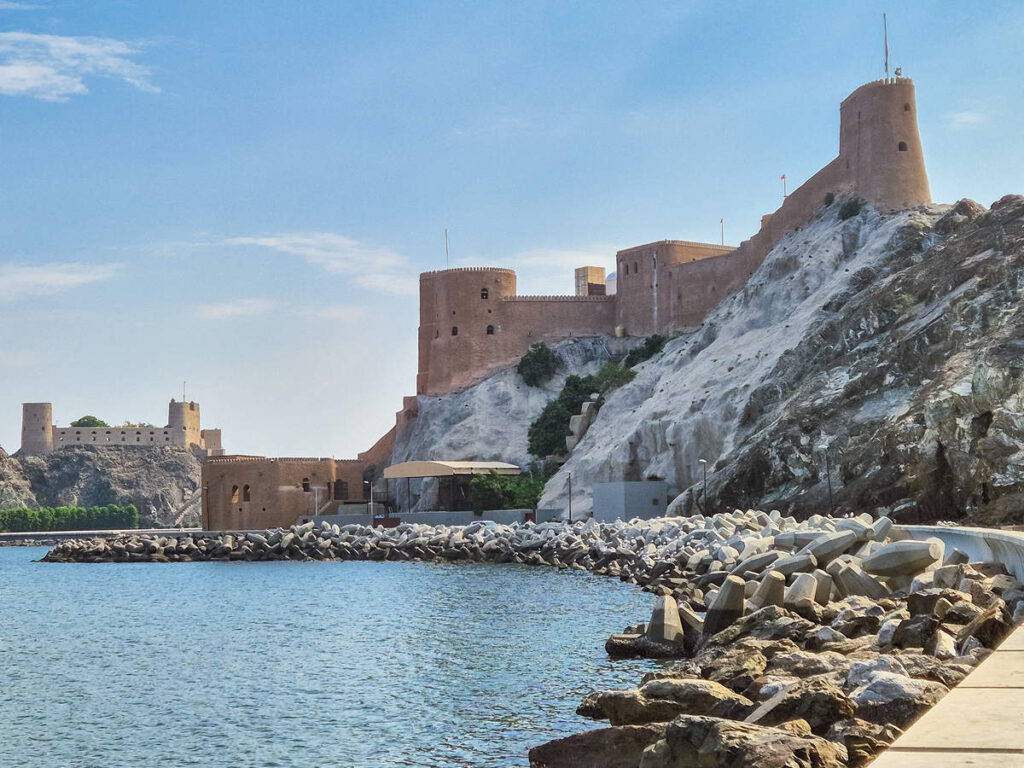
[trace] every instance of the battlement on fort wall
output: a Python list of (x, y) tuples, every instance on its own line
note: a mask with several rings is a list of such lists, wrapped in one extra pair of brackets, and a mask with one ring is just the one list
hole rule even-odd
[(550, 302), (583, 303), (594, 302), (598, 303), (607, 302), (614, 302), (616, 298), (614, 295), (577, 296), (573, 295), (517, 295), (513, 296), (506, 296), (501, 298), (501, 302)]
[(493, 267), (459, 267), (447, 269), (427, 271), (420, 273), (420, 280), (441, 276), (448, 274), (480, 273), (497, 273), (515, 276), (515, 271), (509, 268)]
[(851, 102), (858, 98), (866, 92), (878, 88), (897, 85), (909, 86), (913, 87), (914, 83), (913, 78), (899, 77), (892, 77), (888, 78), (883, 78), (863, 84), (850, 93), (841, 103), (841, 108)]

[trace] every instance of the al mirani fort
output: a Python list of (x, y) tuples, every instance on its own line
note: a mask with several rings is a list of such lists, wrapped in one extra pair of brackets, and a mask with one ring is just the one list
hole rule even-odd
[[(782, 237), (804, 225), (821, 210), (825, 196), (856, 197), (882, 211), (901, 210), (932, 202), (918, 128), (914, 84), (909, 78), (893, 77), (861, 85), (840, 104), (839, 155), (786, 197), (780, 209), (762, 217), (760, 230), (737, 247), (678, 240), (662, 240), (628, 248), (616, 253), (615, 283), (609, 286), (602, 268), (583, 266), (576, 270), (574, 295), (551, 296), (518, 295), (515, 271), (499, 267), (451, 269), (421, 273), (416, 396), (406, 397), (392, 429), (355, 460), (222, 455), (220, 431), (200, 429), (198, 404), (171, 402), (167, 428), (138, 430), (81, 429), (54, 427), (49, 403), (24, 404), (21, 453), (38, 455), (83, 444), (108, 443), (141, 448), (169, 445), (203, 448), (204, 528), (218, 530), (289, 526), (299, 516), (332, 504), (364, 502), (363, 471), (388, 464), (398, 431), (418, 415), (418, 396), (438, 396), (470, 386), (520, 359), (534, 342), (557, 343), (571, 337), (667, 334), (696, 328), (725, 296), (742, 287)], [(315, 486), (324, 490), (311, 511), (308, 489)]]

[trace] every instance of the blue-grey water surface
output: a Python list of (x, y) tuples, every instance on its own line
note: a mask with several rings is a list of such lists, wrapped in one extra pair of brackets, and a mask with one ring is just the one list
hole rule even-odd
[(602, 648), (608, 634), (648, 615), (654, 599), (632, 586), (580, 572), (506, 565), (399, 563), (331, 563), (42, 564), (42, 548), (0, 548), (0, 766), (485, 766), (526, 766), (528, 747), (597, 725), (573, 713), (582, 695), (598, 687), (632, 687), (655, 662), (608, 660)]

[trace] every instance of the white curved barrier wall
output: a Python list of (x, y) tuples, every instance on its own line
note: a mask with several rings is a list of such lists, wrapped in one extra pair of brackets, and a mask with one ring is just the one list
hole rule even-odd
[(960, 527), (907, 525), (897, 527), (896, 531), (905, 533), (908, 538), (917, 539), (938, 538), (944, 542), (947, 555), (954, 548), (961, 550), (973, 561), (997, 561), (1003, 563), (1011, 574), (1024, 583), (1024, 533), (1013, 531), (972, 527)]

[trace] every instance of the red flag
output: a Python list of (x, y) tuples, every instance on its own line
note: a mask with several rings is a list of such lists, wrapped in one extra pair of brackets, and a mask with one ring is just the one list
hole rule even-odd
[(783, 173), (780, 177), (781, 180), (785, 180), (786, 179), (786, 175), (784, 174)]

